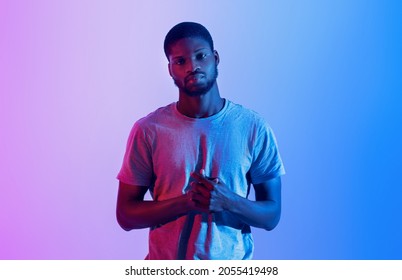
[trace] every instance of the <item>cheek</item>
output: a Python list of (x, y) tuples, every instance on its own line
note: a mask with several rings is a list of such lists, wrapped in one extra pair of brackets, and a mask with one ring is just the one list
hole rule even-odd
[(207, 69), (206, 70), (207, 74), (210, 78), (215, 75), (216, 67), (215, 65), (209, 65)]
[(209, 73), (213, 73), (215, 70), (217, 66), (217, 63), (216, 65), (215, 61), (210, 61), (206, 62), (203, 66), (203, 69)]
[(175, 71), (174, 67), (170, 67), (172, 66), (168, 67), (169, 73), (171, 77), (174, 77), (175, 75)]
[(172, 78), (177, 79), (181, 79), (182, 76), (183, 78), (183, 75), (181, 69), (177, 69), (177, 67), (173, 67), (169, 69), (171, 70), (169, 71)]

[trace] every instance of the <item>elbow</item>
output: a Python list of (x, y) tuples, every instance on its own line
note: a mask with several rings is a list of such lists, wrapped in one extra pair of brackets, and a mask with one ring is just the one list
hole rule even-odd
[(116, 214), (116, 218), (119, 225), (122, 229), (126, 231), (130, 231), (134, 229), (142, 229), (148, 226), (144, 224), (142, 220), (137, 217), (133, 216), (130, 216), (127, 214), (122, 210), (117, 209)]
[(276, 228), (279, 223), (280, 219), (280, 213), (278, 213), (278, 214), (271, 218), (272, 219), (267, 219), (267, 223), (263, 226), (264, 229), (268, 231), (271, 231)]
[(128, 231), (132, 230), (133, 228), (129, 226), (127, 222), (126, 221), (126, 220), (120, 211), (116, 211), (116, 218), (119, 225), (123, 230)]
[(270, 223), (264, 226), (264, 229), (267, 231), (271, 231), (276, 228), (279, 222), (278, 220), (278, 222)]
[(119, 226), (124, 230), (126, 231), (130, 231), (133, 229), (129, 227), (125, 224), (119, 221), (118, 222)]

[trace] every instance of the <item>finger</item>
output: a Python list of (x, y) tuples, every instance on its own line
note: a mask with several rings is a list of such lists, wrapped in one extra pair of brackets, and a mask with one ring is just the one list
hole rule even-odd
[(185, 194), (187, 195), (189, 204), (191, 211), (194, 211), (204, 213), (209, 213), (209, 203), (210, 205), (209, 199), (207, 199), (201, 195), (197, 193), (192, 190), (190, 190)]
[(213, 182), (202, 176), (199, 173), (193, 172), (191, 175), (192, 178), (195, 179), (198, 184), (202, 184), (203, 185), (210, 190), (214, 189)]
[(205, 177), (201, 175), (202, 174), (196, 172), (192, 172), (190, 175), (192, 178), (198, 181), (205, 180)]
[(211, 192), (202, 187), (200, 188), (195, 188), (189, 191), (188, 194), (190, 195), (190, 199), (202, 202), (205, 202), (209, 204), (209, 201), (211, 197)]
[(211, 184), (211, 183), (213, 179), (213, 178), (208, 177), (201, 175), (202, 174), (196, 172), (192, 172), (190, 176), (194, 179), (200, 183), (207, 184)]
[(191, 198), (194, 203), (195, 203), (196, 207), (200, 207), (205, 209), (209, 209), (210, 201), (210, 200), (202, 195), (197, 193), (193, 193)]
[(209, 185), (208, 187), (207, 185), (194, 181), (190, 183), (191, 189), (196, 192), (203, 194), (208, 197), (210, 197), (210, 193), (212, 190)]
[(209, 200), (211, 197), (211, 192), (208, 188), (207, 190), (204, 186), (197, 186), (195, 190), (195, 192), (201, 195), (207, 199)]
[[(219, 179), (217, 177), (213, 178), (215, 177), (210, 177), (206, 176), (205, 169), (201, 169), (200, 172), (200, 173), (193, 172), (191, 175), (194, 174), (196, 176), (198, 175), (205, 179), (210, 181), (214, 181), (215, 183), (219, 183)], [(199, 178), (198, 176), (197, 178)]]
[(209, 199), (211, 196), (210, 192), (212, 191), (210, 190), (203, 185), (197, 184), (196, 183), (193, 189), (193, 192), (196, 193), (197, 193)]

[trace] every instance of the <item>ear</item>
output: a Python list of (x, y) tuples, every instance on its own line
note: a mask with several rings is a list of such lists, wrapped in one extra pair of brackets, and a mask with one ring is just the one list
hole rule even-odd
[(171, 69), (170, 65), (171, 67), (170, 63), (167, 64), (168, 68), (168, 71), (170, 76), (172, 77)]
[(214, 53), (216, 64), (217, 66), (219, 64), (220, 60), (218, 52), (215, 50), (214, 49)]

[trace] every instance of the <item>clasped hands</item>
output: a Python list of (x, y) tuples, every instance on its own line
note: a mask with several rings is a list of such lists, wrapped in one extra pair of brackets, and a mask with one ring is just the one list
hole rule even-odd
[(229, 205), (230, 207), (231, 198), (234, 194), (219, 178), (215, 178), (207, 177), (203, 169), (199, 172), (192, 172), (191, 177), (195, 180), (190, 183), (190, 188), (187, 194), (188, 197), (194, 210), (203, 212), (207, 213), (212, 212), (218, 212), (228, 210)]

